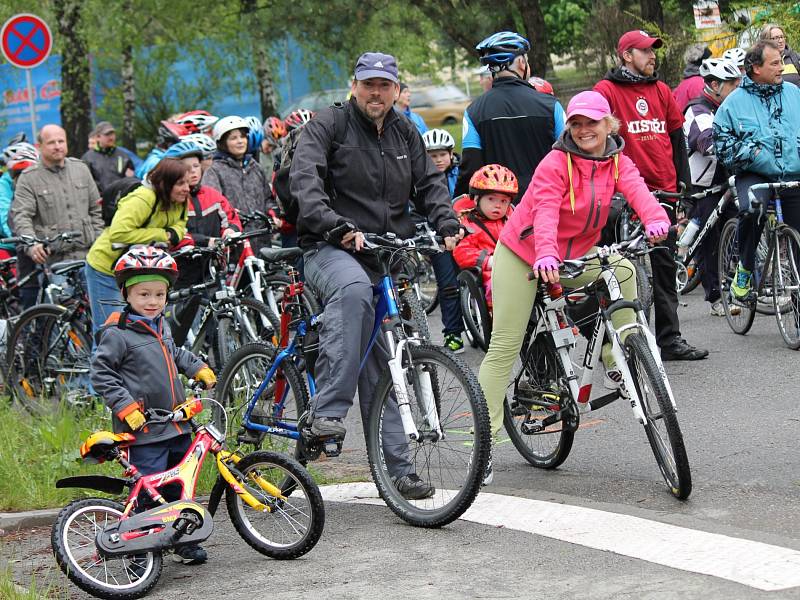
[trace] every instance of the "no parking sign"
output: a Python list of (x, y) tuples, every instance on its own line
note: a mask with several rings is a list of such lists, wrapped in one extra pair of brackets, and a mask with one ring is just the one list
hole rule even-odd
[(35, 109), (35, 99), (30, 70), (45, 61), (51, 52), (53, 40), (51, 32), (45, 21), (36, 15), (24, 13), (15, 15), (6, 21), (0, 30), (0, 49), (8, 62), (14, 66), (25, 69), (31, 115), (31, 125), (34, 138), (36, 134)]

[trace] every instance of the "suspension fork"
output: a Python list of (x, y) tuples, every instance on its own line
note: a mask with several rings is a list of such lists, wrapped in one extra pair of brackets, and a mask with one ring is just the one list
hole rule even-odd
[[(405, 377), (408, 367), (403, 367), (403, 355), (409, 340), (403, 339), (396, 341), (393, 331), (389, 330), (384, 333), (389, 353), (391, 357), (387, 362), (392, 376), (393, 386), (405, 434), (410, 440), (419, 441), (420, 436), (411, 413), (410, 402)], [(429, 373), (427, 380), (427, 392), (423, 390), (423, 403), (428, 396), (428, 401), (433, 405), (433, 394), (431, 389)], [(421, 377), (420, 383), (424, 389), (425, 384)], [(433, 414), (437, 413), (434, 405)]]

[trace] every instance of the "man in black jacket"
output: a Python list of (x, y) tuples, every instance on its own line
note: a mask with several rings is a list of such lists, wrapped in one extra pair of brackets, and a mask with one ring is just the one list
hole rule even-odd
[[(311, 403), (310, 432), (319, 437), (343, 437), (346, 431), (343, 422), (358, 388), (362, 419), (365, 424), (379, 374), (386, 366), (389, 354), (380, 335), (361, 373), (359, 367), (369, 341), (374, 321), (372, 282), (379, 276), (370, 268), (369, 257), (362, 255), (364, 232), (381, 233), (392, 232), (403, 238), (413, 236), (414, 226), (407, 207), (410, 197), (419, 213), (427, 215), (452, 251), (460, 228), (450, 203), (450, 195), (442, 177), (427, 155), (422, 139), (414, 125), (392, 108), (399, 91), (396, 62), (393, 56), (368, 52), (358, 59), (351, 88), (352, 96), (347, 105), (321, 110), (304, 128), (293, 157), (289, 179), (291, 195), (298, 200), (299, 214), (297, 225), (300, 245), (304, 250), (305, 278), (322, 299), (325, 308), (320, 331), (320, 351), (315, 367), (318, 391)], [(396, 405), (390, 403), (391, 433), (384, 436), (384, 446), (397, 489), (408, 499), (427, 498), (435, 489), (416, 474), (406, 452), (407, 444)], [(327, 232), (348, 223), (350, 231), (339, 240), (325, 241)]]
[(459, 178), (456, 187), (456, 195), (468, 193), (470, 179), (475, 171), (486, 164), (497, 163), (511, 169), (519, 180), (519, 190), (515, 205), (526, 191), (533, 173), (541, 160), (551, 149), (564, 127), (565, 117), (563, 108), (554, 96), (535, 91), (528, 79), (531, 75), (527, 57), (531, 44), (516, 32), (497, 32), (477, 45), (481, 63), (489, 68), (493, 78), (492, 87), (472, 103), (465, 112), (463, 119), (462, 159)]
[(91, 135), (96, 141), (95, 145), (82, 156), (82, 160), (88, 165), (100, 192), (116, 181), (125, 177), (130, 177), (134, 175), (134, 166), (130, 157), (122, 150), (116, 146), (116, 134), (113, 126), (110, 122), (104, 121), (97, 124)]

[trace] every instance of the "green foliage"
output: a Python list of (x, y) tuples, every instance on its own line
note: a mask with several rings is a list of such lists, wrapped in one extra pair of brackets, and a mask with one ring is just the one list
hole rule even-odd
[(787, 38), (786, 42), (790, 47), (795, 48), (800, 45), (800, 2), (789, 1), (785, 0), (777, 0), (767, 4), (759, 11), (755, 15), (754, 22), (744, 29), (752, 33), (753, 39), (757, 39), (761, 28), (768, 23), (775, 23), (782, 27)]
[(548, 36), (549, 48), (550, 52), (558, 55), (571, 54), (576, 49), (576, 42), (582, 35), (591, 10), (591, 0), (547, 0), (542, 6), (544, 13)]
[(43, 590), (37, 583), (35, 577), (27, 588), (23, 588), (15, 584), (11, 570), (7, 565), (6, 567), (0, 570), (0, 597), (4, 600), (40, 600), (51, 597), (50, 590)]

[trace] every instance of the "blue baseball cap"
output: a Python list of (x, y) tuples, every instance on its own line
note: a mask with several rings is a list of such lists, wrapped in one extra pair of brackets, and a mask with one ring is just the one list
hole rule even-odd
[(399, 84), (397, 63), (395, 58), (391, 55), (379, 53), (366, 52), (360, 56), (355, 66), (354, 75), (355, 80), (361, 81), (372, 78), (380, 78), (387, 79)]

